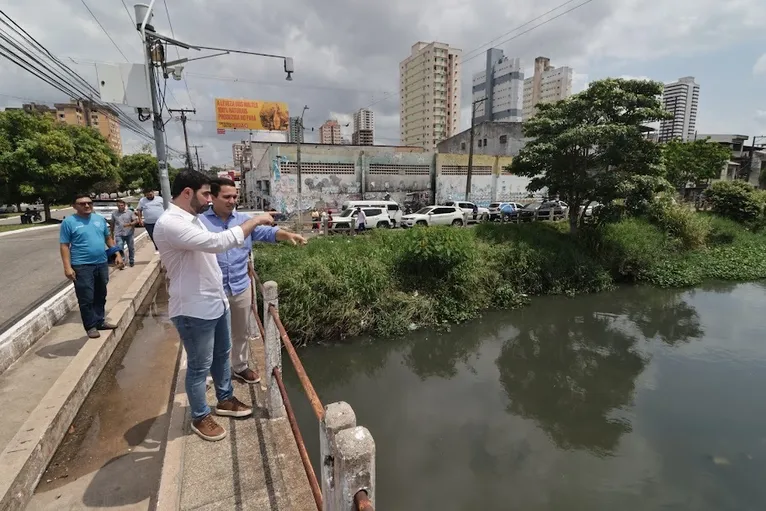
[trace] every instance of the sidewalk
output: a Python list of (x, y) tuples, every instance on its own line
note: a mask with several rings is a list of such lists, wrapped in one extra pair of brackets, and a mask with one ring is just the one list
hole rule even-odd
[(54, 326), (51, 330), (0, 376), (0, 408), (6, 411), (0, 419), (0, 510), (24, 509), (42, 474), (90, 389), (117, 345), (124, 335), (144, 298), (151, 292), (159, 274), (158, 260), (154, 258), (154, 250), (152, 244), (145, 244), (137, 253), (135, 268), (111, 272), (107, 305), (108, 319), (120, 327), (115, 331), (103, 332), (100, 339), (88, 339), (81, 324), (78, 310), (71, 312)]
[[(179, 369), (158, 499), (157, 511), (210, 511), (214, 510), (301, 511), (315, 511), (316, 508), (292, 433), (287, 419), (267, 420), (264, 398), (266, 388), (261, 385), (251, 386), (234, 381), (235, 394), (243, 403), (256, 404), (253, 417), (245, 419), (216, 418), (228, 431), (227, 438), (217, 442), (207, 442), (190, 432), (188, 401), (184, 388), (186, 369), (186, 358), (184, 352)], [(251, 343), (251, 359), (257, 361), (259, 373), (265, 383), (263, 345), (260, 340)], [(208, 403), (215, 403), (214, 388), (208, 391)], [(303, 434), (319, 434), (316, 429)]]

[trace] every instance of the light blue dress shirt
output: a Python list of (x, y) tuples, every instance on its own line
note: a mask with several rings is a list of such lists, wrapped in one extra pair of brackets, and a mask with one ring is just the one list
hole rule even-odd
[[(234, 248), (224, 252), (216, 254), (217, 260), (222, 272), (224, 289), (228, 295), (237, 295), (247, 290), (251, 284), (247, 266), (250, 259), (250, 254), (253, 242), (264, 242), (275, 243), (278, 227), (258, 226), (245, 240), (242, 248)], [(249, 215), (235, 211), (225, 222), (216, 215), (212, 208), (210, 208), (198, 217), (210, 232), (221, 232), (242, 224), (252, 217)]]

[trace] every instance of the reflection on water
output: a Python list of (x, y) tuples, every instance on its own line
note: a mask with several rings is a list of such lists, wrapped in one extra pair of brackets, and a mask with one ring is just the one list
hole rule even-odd
[[(707, 285), (690, 293), (638, 287), (574, 299), (556, 298), (536, 299), (530, 307), (512, 312), (498, 312), (446, 332), (415, 332), (403, 339), (367, 339), (348, 344), (307, 348), (300, 353), (316, 388), (325, 403), (346, 400), (354, 407), (360, 424), (369, 427), (377, 443), (378, 507), (382, 509), (513, 509), (538, 510), (607, 509), (641, 510), (654, 509), (737, 510), (766, 509), (766, 490), (759, 482), (766, 465), (766, 400), (759, 395), (766, 386), (766, 324), (762, 318), (766, 285)], [(314, 460), (317, 456), (316, 422), (303, 399), (293, 400)], [(289, 373), (289, 392), (298, 397), (301, 389)]]

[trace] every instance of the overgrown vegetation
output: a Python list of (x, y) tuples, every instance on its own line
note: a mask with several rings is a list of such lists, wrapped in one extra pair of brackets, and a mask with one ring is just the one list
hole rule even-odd
[(625, 218), (617, 222), (583, 228), (577, 237), (569, 233), (565, 224), (538, 223), (515, 225), (483, 224), (473, 229), (435, 228), (375, 232), (363, 237), (315, 239), (306, 247), (256, 246), (256, 267), (262, 278), (279, 282), (281, 314), (293, 339), (299, 342), (330, 341), (364, 333), (395, 335), (415, 327), (467, 321), (488, 308), (514, 308), (522, 305), (532, 296), (555, 294), (575, 295), (606, 290), (619, 283), (645, 283), (665, 287), (695, 286), (707, 280), (750, 280), (766, 278), (766, 235), (719, 216), (699, 212), (668, 202), (650, 216)]

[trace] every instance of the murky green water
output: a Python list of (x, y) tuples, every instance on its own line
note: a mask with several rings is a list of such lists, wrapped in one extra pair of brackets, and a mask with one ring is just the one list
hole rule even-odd
[[(354, 407), (360, 424), (369, 427), (377, 444), (377, 510), (696, 510), (766, 510), (766, 286), (759, 284), (717, 285), (686, 292), (629, 287), (611, 293), (575, 298), (542, 298), (523, 310), (488, 314), (482, 319), (441, 333), (421, 331), (397, 340), (361, 340), (351, 344), (307, 348), (299, 352), (323, 403), (345, 400)], [(318, 459), (318, 428), (290, 371), (291, 396), (313, 459)]]

